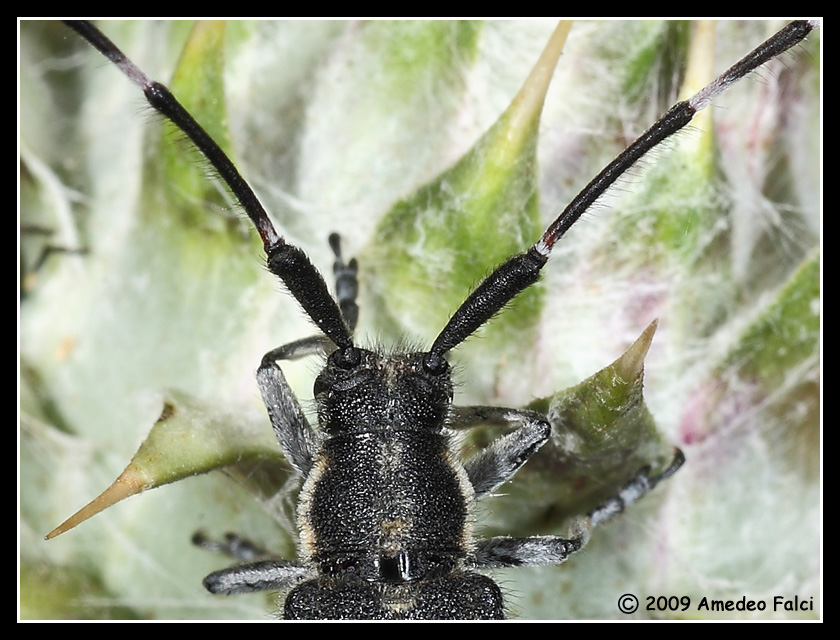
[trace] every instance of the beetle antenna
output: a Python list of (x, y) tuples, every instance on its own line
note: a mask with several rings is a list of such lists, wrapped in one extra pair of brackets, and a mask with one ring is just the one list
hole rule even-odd
[(120, 49), (89, 21), (64, 21), (67, 25), (78, 33), (112, 62), (133, 82), (140, 87), (152, 107), (167, 118), (185, 134), (216, 170), (250, 219), (262, 239), (269, 270), (278, 277), (318, 327), (335, 345), (344, 350), (353, 348), (352, 336), (335, 301), (330, 294), (325, 280), (301, 249), (286, 242), (277, 232), (264, 208), (254, 192), (221, 148), (179, 102), (166, 86), (153, 80), (124, 55)]
[(537, 281), (541, 270), (547, 261), (555, 244), (576, 221), (608, 190), (610, 186), (648, 152), (689, 123), (696, 113), (710, 104), (712, 100), (738, 80), (800, 42), (814, 29), (819, 26), (819, 21), (797, 21), (791, 23), (767, 40), (690, 98), (675, 105), (596, 176), (570, 203), (546, 230), (538, 242), (528, 250), (508, 260), (483, 280), (455, 313), (435, 341), (427, 356), (426, 367), (433, 369), (439, 367), (445, 354), (464, 340), (497, 313), (520, 292)]

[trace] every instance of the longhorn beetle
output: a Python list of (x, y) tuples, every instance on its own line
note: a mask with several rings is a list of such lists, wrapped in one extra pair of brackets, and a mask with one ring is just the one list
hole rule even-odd
[[(380, 550), (373, 553), (369, 544), (357, 551), (350, 551), (348, 558), (328, 550), (319, 560), (324, 576), (307, 583), (317, 601), (335, 591), (360, 596), (368, 591), (379, 595), (364, 598), (384, 607), (381, 589), (401, 595), (386, 609), (372, 609), (373, 613), (347, 608), (345, 603), (328, 610), (333, 616), (354, 615), (386, 616), (413, 610), (409, 603), (421, 593), (429, 593), (447, 602), (429, 605), (427, 610), (417, 607), (418, 614), (435, 617), (500, 615), (502, 605), (494, 592), (486, 609), (470, 610), (464, 601), (446, 595), (450, 577), (493, 591), (490, 583), (465, 567), (524, 562), (537, 563), (552, 562), (544, 554), (556, 553), (559, 561), (568, 543), (557, 538), (544, 538), (526, 543), (539, 547), (535, 556), (527, 555), (525, 543), (505, 541), (479, 542), (475, 556), (467, 556), (466, 548), (442, 549), (399, 549), (395, 552)], [(546, 235), (533, 248), (492, 275), (460, 309), (429, 350), (410, 358), (411, 368), (421, 373), (421, 388), (431, 385), (425, 377), (439, 375), (447, 368), (445, 356), (520, 291), (535, 280), (557, 238), (588, 206), (588, 202), (550, 226)], [(381, 356), (358, 349), (326, 294), (311, 295), (311, 289), (322, 289), (322, 282), (299, 252), (283, 243), (266, 218), (246, 206), (266, 245), (270, 268), (278, 274), (323, 332), (339, 348), (333, 352), (315, 390), (326, 395), (338, 385), (329, 378), (371, 360), (378, 363)], [(467, 477), (478, 493), (487, 493), (509, 477), (548, 438), (544, 428), (534, 428), (542, 420), (524, 412), (516, 412), (511, 422), (526, 422), (501, 444), (491, 446), (480, 464), (473, 461), (466, 464)], [(307, 341), (271, 352), (260, 368), (260, 384), (271, 405), (272, 396), (287, 392), (273, 361), (323, 348), (323, 339)], [(305, 473), (312, 470), (317, 451), (307, 435), (291, 434), (276, 423), (284, 421), (273, 416), (285, 452), (294, 466)], [(286, 582), (290, 572), (303, 572), (301, 566), (272, 564), (267, 571), (274, 587)], [(283, 257), (288, 253), (295, 256), (294, 265), (303, 260), (303, 286), (299, 273), (293, 278)], [(223, 572), (217, 579), (234, 581), (236, 586), (244, 587), (245, 573)], [(299, 600), (301, 592), (293, 592), (295, 599), (286, 611), (293, 616), (307, 612)], [(352, 379), (351, 388), (359, 386), (375, 374), (368, 372)], [(312, 481), (310, 489), (326, 486), (330, 483), (322, 478)], [(441, 493), (464, 497), (465, 485), (459, 481), (459, 491)], [(340, 468), (340, 464), (318, 469), (321, 474)], [(279, 402), (285, 415), (291, 407), (286, 399)], [(418, 498), (407, 503), (419, 509), (424, 503)], [(446, 385), (436, 392), (448, 398), (450, 392)], [(406, 366), (404, 360), (395, 357), (396, 368)], [(352, 573), (359, 572), (367, 578), (357, 582)], [(644, 475), (639, 475), (630, 484), (644, 483)], [(313, 527), (321, 519), (310, 512)], [(365, 394), (364, 398), (382, 398), (382, 394)], [(406, 448), (422, 453), (423, 445)], [(599, 519), (603, 511), (595, 510), (592, 517)], [(441, 448), (431, 458), (441, 460)], [(460, 595), (470, 594), (473, 587), (467, 587)], [(571, 548), (583, 541), (572, 539)], [(334, 424), (335, 417), (326, 421), (326, 426)], [(379, 364), (370, 371), (389, 367)], [(418, 400), (412, 394), (410, 407)], [(341, 415), (343, 404), (334, 409)], [(472, 420), (466, 412), (465, 422)], [(318, 541), (313, 549), (318, 554)], [(381, 587), (382, 582), (393, 586)]]

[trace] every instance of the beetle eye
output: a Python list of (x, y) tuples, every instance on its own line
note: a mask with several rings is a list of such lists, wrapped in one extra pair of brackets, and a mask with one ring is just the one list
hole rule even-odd
[(448, 363), (444, 358), (436, 354), (429, 353), (423, 359), (423, 367), (426, 372), (432, 375), (442, 375), (448, 371)]
[(354, 368), (359, 365), (361, 359), (359, 350), (352, 346), (336, 351), (333, 355), (333, 361), (335, 365), (342, 369), (348, 370)]

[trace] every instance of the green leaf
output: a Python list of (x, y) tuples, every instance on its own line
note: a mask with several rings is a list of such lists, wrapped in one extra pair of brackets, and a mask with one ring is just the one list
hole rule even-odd
[[(486, 522), (497, 535), (551, 533), (561, 530), (572, 516), (586, 515), (617, 494), (643, 469), (651, 469), (651, 476), (660, 473), (674, 458), (674, 449), (663, 440), (645, 403), (642, 392), (644, 360), (652, 343), (657, 325), (654, 321), (617, 360), (576, 385), (545, 398), (530, 402), (528, 408), (548, 416), (553, 432), (551, 442), (517, 474), (517, 481), (506, 486), (504, 495), (493, 501)], [(482, 434), (477, 446), (483, 446), (502, 434), (497, 429)]]

